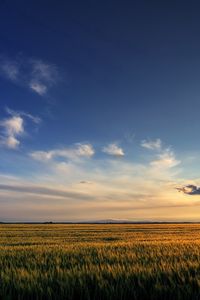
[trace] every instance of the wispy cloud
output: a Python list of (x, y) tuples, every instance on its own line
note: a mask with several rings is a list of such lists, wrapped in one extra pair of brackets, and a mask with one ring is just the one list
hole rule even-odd
[(2, 75), (3, 75), (7, 78), (13, 81), (17, 81), (20, 70), (19, 64), (16, 61), (8, 60), (3, 61), (5, 62), (1, 61), (1, 71)]
[(32, 60), (31, 63), (32, 68), (31, 79), (29, 85), (29, 86), (32, 90), (40, 95), (42, 95), (46, 94), (46, 93), (50, 86), (51, 86), (56, 83), (58, 76), (57, 69), (55, 66), (55, 65), (44, 63), (43, 61), (39, 60)]
[(150, 162), (151, 166), (158, 168), (158, 169), (163, 168), (165, 169), (174, 167), (180, 164), (180, 160), (177, 160), (173, 151), (168, 148), (162, 150), (162, 152), (158, 154), (156, 159)]
[(13, 110), (7, 107), (5, 109), (8, 114), (12, 116), (23, 116), (28, 118), (34, 122), (35, 124), (39, 124), (41, 122), (41, 118), (37, 116), (35, 116), (29, 113), (23, 111), (19, 111)]
[(156, 151), (156, 156), (150, 163), (150, 164), (153, 168), (160, 169), (168, 169), (176, 166), (180, 164), (180, 161), (176, 159), (175, 155), (171, 147), (164, 147), (162, 142), (160, 138), (153, 140), (144, 140), (141, 142), (141, 146), (149, 150), (153, 150)]
[(157, 139), (153, 140), (144, 140), (141, 142), (141, 146), (147, 149), (154, 150), (160, 150), (162, 146), (162, 143), (160, 139)]
[(33, 78), (37, 79), (38, 80), (43, 80), (50, 83), (55, 83), (55, 82), (57, 78), (57, 70), (55, 66), (55, 65), (45, 63), (41, 60), (31, 60), (32, 66), (32, 72)]
[(37, 82), (34, 78), (34, 80), (31, 80), (29, 84), (30, 89), (31, 89), (35, 92), (40, 95), (42, 95), (46, 94), (47, 90), (47, 86), (44, 84), (38, 81)]
[(95, 152), (93, 146), (90, 144), (85, 144), (79, 143), (70, 148), (56, 149), (48, 151), (35, 151), (30, 153), (30, 155), (33, 159), (41, 161), (47, 161), (52, 159), (62, 157), (60, 158), (71, 159), (76, 159), (81, 157), (88, 158), (93, 156)]
[(2, 76), (18, 85), (26, 87), (41, 96), (45, 95), (51, 87), (57, 83), (58, 77), (58, 72), (57, 67), (53, 64), (48, 63), (43, 61), (39, 59), (31, 59), (22, 57), (14, 59), (9, 58), (1, 55), (0, 60), (0, 72), (1, 76)]
[(6, 110), (9, 116), (6, 118), (2, 120), (0, 120), (0, 127), (2, 130), (0, 137), (0, 145), (4, 146), (11, 149), (16, 149), (20, 146), (20, 142), (19, 138), (24, 135), (25, 131), (24, 126), (24, 118), (22, 117), (26, 117), (30, 119), (35, 123), (37, 124), (40, 122), (40, 118), (34, 116), (30, 114), (23, 112), (14, 111), (8, 108), (6, 108)]
[(120, 147), (115, 143), (112, 143), (102, 148), (102, 151), (107, 154), (115, 156), (123, 156), (125, 155), (123, 149)]

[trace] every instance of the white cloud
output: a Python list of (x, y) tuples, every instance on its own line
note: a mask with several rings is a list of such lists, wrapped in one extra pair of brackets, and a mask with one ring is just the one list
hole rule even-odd
[(114, 143), (112, 143), (108, 145), (104, 147), (103, 147), (102, 151), (107, 154), (115, 156), (123, 156), (125, 155), (123, 149), (116, 144)]
[(29, 118), (34, 122), (38, 124), (38, 123), (40, 119), (29, 114), (22, 112), (20, 115), (20, 112), (16, 112), (7, 108), (6, 109), (7, 113), (10, 115), (9, 117), (4, 119), (0, 121), (0, 128), (2, 129), (2, 133), (0, 139), (0, 145), (5, 146), (8, 148), (13, 149), (17, 149), (20, 144), (20, 142), (19, 137), (23, 135), (25, 133), (24, 124), (24, 120), (22, 116), (25, 116)]
[(23, 121), (22, 117), (18, 116), (13, 116), (4, 120), (0, 123), (4, 128), (6, 132), (6, 134), (11, 136), (18, 135), (22, 134), (24, 131)]
[(75, 150), (74, 150), (76, 155), (79, 156), (89, 157), (93, 156), (95, 152), (92, 145), (90, 144), (83, 144), (79, 143), (79, 145), (78, 143)]
[(150, 165), (159, 169), (162, 168), (164, 168), (165, 169), (174, 167), (180, 164), (180, 161), (176, 159), (174, 152), (168, 148), (167, 148), (160, 153), (155, 160), (151, 161)]
[(160, 139), (155, 139), (157, 140), (144, 140), (141, 142), (141, 146), (147, 149), (154, 150), (160, 150), (162, 146), (162, 143)]
[(32, 91), (36, 93), (41, 96), (45, 95), (48, 91), (57, 81), (58, 77), (58, 73), (57, 68), (55, 65), (43, 62), (42, 60), (36, 59), (28, 59), (23, 57), (12, 59), (6, 57), (0, 56), (0, 75), (14, 82), (20, 86), (23, 86), (28, 88)]
[(46, 161), (50, 160), (54, 158), (60, 158), (58, 157), (69, 159), (76, 159), (81, 157), (88, 158), (94, 155), (95, 152), (92, 145), (90, 144), (84, 144), (78, 143), (80, 144), (76, 144), (74, 147), (61, 149), (56, 149), (48, 151), (35, 151), (30, 153), (30, 155), (33, 159), (41, 161)]
[(15, 149), (19, 146), (20, 142), (21, 141), (17, 140), (14, 136), (8, 136), (5, 140), (4, 138), (5, 144), (8, 148)]
[(23, 126), (24, 121), (23, 121), (22, 117), (18, 116), (12, 116), (0, 122), (0, 126), (3, 128), (4, 134), (3, 138), (1, 139), (1, 143), (9, 148), (15, 149), (19, 146), (20, 142), (16, 137), (17, 137), (23, 134), (24, 132), (24, 124)]

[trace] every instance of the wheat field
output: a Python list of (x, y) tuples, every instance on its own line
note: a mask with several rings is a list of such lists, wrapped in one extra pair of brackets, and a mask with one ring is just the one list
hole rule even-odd
[(95, 299), (143, 299), (200, 299), (200, 224), (107, 224), (103, 225), (45, 224), (31, 224), (27, 225), (19, 224), (0, 224), (0, 299), (82, 299), (86, 300)]

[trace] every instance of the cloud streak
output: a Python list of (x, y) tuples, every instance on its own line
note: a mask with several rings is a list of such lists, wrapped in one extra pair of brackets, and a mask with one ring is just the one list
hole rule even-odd
[(30, 186), (22, 185), (24, 186), (16, 185), (4, 184), (0, 184), (0, 190), (4, 190), (12, 192), (17, 192), (30, 194), (43, 195), (50, 197), (55, 197), (53, 196), (64, 198), (69, 198), (78, 199), (87, 200), (91, 199), (91, 196), (86, 194), (77, 192), (69, 191), (65, 191), (58, 189), (49, 188), (41, 186), (29, 185)]

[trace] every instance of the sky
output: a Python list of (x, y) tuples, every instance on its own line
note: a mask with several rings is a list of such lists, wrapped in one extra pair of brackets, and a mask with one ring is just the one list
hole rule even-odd
[(115, 0), (99, 1), (57, 1), (49, 0), (19, 1), (0, 0), (0, 184), (0, 221), (18, 222), (31, 221), (88, 221), (114, 219), (136, 221), (200, 221), (200, 141), (199, 137), (200, 127), (199, 111), (200, 105), (200, 3), (196, 1), (119, 1)]

